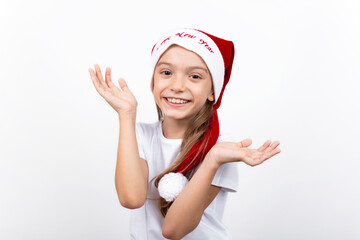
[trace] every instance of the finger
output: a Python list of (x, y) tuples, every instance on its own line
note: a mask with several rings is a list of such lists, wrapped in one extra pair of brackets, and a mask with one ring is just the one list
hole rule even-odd
[(123, 91), (130, 92), (130, 91), (124, 79), (122, 78), (121, 77), (118, 81), (120, 87)]
[(265, 151), (266, 152), (270, 152), (276, 148), (280, 143), (279, 141), (275, 141), (270, 145), (272, 146), (268, 146)]
[(110, 67), (107, 67), (105, 73), (105, 81), (109, 88), (116, 87), (112, 81), (111, 78), (111, 71)]
[(260, 159), (262, 161), (266, 161), (264, 160), (268, 159), (281, 152), (282, 151), (278, 148), (275, 149), (270, 152), (264, 154)]
[(239, 146), (242, 147), (248, 147), (252, 144), (252, 140), (249, 138), (246, 139), (238, 143)]
[(102, 75), (100, 67), (98, 64), (95, 64), (95, 69), (96, 75), (99, 80), (101, 84), (104, 88), (107, 87), (108, 87), (105, 83), (105, 82)]
[(257, 150), (262, 152), (263, 151), (270, 145), (271, 141), (272, 140), (267, 140), (262, 146), (257, 149)]
[(96, 74), (93, 69), (89, 68), (88, 70), (89, 70), (92, 81), (96, 89), (99, 93), (103, 92), (104, 90), (99, 80), (96, 75)]
[(270, 147), (273, 149), (275, 149), (278, 145), (279, 147), (280, 142), (278, 141), (274, 141)]
[(97, 64), (94, 65), (95, 71), (92, 69), (91, 70), (90, 75), (92, 71), (93, 75), (93, 80), (95, 80), (97, 84), (98, 88), (97, 86), (97, 90), (106, 91), (104, 90), (108, 87), (103, 81), (99, 81), (102, 80), (98, 78), (98, 74), (97, 73), (96, 68), (100, 66)]

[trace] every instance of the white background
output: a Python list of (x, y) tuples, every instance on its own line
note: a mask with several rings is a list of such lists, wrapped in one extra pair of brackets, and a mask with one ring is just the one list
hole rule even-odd
[(360, 142), (360, 99), (359, 95), (360, 79), (360, 2), (355, 0), (251, 1), (158, 1), (29, 1), (2, 1), (0, 5), (0, 67), (1, 71), (0, 104), (0, 238), (9, 240), (68, 239), (129, 239), (129, 222), (130, 210), (119, 205), (114, 182), (119, 125), (117, 114), (96, 91), (89, 76), (88, 69), (98, 63), (104, 72), (106, 66), (112, 67), (113, 81), (117, 84), (118, 77), (124, 77), (138, 100), (138, 121), (153, 122), (157, 120), (156, 109), (150, 89), (149, 57), (152, 46), (164, 32), (178, 27), (197, 28), (234, 42), (236, 52), (232, 75), (219, 110), (221, 130), (239, 140), (247, 138), (253, 139), (253, 148), (257, 148), (268, 139), (280, 141), (281, 153), (254, 168), (239, 163), (239, 192), (229, 194), (223, 221), (234, 238), (246, 240), (360, 239), (360, 159), (358, 151)]

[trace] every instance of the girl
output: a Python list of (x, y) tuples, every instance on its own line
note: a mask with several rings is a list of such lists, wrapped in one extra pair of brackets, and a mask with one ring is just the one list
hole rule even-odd
[(141, 240), (176, 239), (194, 239), (219, 240), (232, 238), (221, 222), (228, 191), (236, 192), (238, 179), (237, 163), (241, 161), (251, 166), (255, 166), (280, 152), (278, 140), (272, 143), (269, 139), (259, 149), (250, 149), (251, 139), (246, 139), (240, 142), (229, 142), (219, 132), (217, 109), (220, 105), (225, 87), (229, 81), (234, 57), (234, 46), (231, 42), (196, 29), (177, 29), (166, 34), (154, 45), (151, 55), (153, 73), (151, 85), (158, 113), (159, 121), (151, 124), (136, 123), (136, 114), (137, 102), (123, 78), (119, 78), (120, 89), (112, 82), (110, 68), (106, 69), (104, 82), (99, 65), (95, 65), (95, 70), (89, 69), (92, 81), (97, 91), (112, 107), (118, 113), (120, 124), (119, 144), (115, 177), (115, 184), (121, 206), (132, 209), (130, 229), (131, 239)]

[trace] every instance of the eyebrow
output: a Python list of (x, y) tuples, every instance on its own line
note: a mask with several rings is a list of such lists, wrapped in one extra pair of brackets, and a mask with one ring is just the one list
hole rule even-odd
[[(199, 69), (205, 71), (207, 73), (209, 73), (208, 69), (201, 66), (192, 66), (185, 68), (188, 70)], [(170, 66), (171, 68), (173, 65), (173, 64), (166, 62), (165, 62), (161, 61), (163, 62), (158, 62), (157, 66), (166, 65)]]

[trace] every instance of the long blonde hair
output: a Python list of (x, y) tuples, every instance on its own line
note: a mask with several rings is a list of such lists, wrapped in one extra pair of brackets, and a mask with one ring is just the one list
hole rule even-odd
[[(158, 188), (159, 181), (164, 175), (171, 172), (175, 172), (176, 170), (186, 158), (190, 150), (194, 145), (197, 142), (202, 139), (205, 132), (209, 126), (210, 120), (213, 110), (213, 102), (206, 99), (206, 102), (197, 114), (194, 115), (191, 120), (192, 124), (190, 124), (188, 128), (185, 132), (183, 140), (181, 145), (180, 152), (177, 158), (171, 165), (156, 176), (149, 182), (151, 182), (156, 178), (154, 185)], [(173, 202), (168, 202), (160, 196), (160, 201), (159, 206), (161, 214), (165, 217), (168, 210)], [(158, 115), (159, 122), (163, 119), (163, 114), (160, 108), (156, 104)], [(189, 172), (185, 176), (189, 179)], [(199, 152), (197, 155), (201, 153)]]

